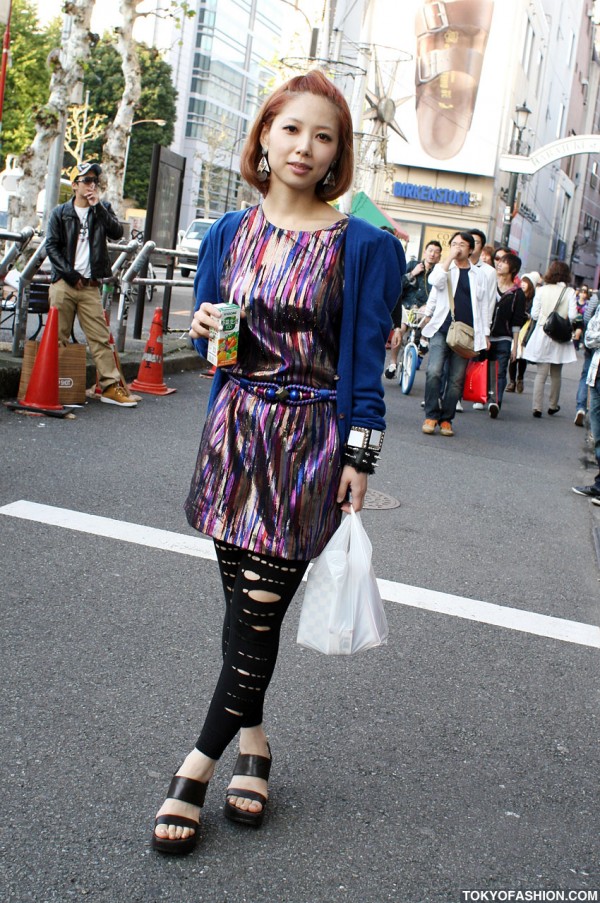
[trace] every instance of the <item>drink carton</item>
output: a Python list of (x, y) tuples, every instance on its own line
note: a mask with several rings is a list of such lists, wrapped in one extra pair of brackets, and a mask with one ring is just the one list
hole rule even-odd
[(237, 361), (240, 318), (240, 309), (237, 305), (228, 303), (221, 303), (216, 305), (222, 315), (219, 329), (210, 328), (208, 345), (207, 360), (218, 367), (234, 365)]

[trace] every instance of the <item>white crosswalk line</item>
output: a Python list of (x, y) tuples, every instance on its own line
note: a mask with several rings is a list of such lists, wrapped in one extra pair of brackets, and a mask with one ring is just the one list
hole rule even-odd
[[(426, 589), (380, 579), (378, 583), (382, 597), (386, 601), (539, 636), (600, 649), (600, 628), (596, 626)], [(44, 524), (123, 541), (174, 553), (203, 558), (209, 560), (216, 560), (212, 541), (193, 536), (23, 500), (0, 507), (0, 514)]]

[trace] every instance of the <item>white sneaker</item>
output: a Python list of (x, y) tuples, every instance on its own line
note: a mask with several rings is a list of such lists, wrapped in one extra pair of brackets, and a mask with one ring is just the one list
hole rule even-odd
[(460, 399), (457, 403), (456, 407), (456, 411), (461, 413), (465, 411), (464, 410), (461, 400)]
[(476, 410), (484, 410), (485, 408), (484, 404), (480, 403), (474, 403), (473, 405), (473, 409)]
[(585, 422), (585, 410), (579, 409), (576, 413), (574, 420), (574, 424), (578, 426), (583, 427)]

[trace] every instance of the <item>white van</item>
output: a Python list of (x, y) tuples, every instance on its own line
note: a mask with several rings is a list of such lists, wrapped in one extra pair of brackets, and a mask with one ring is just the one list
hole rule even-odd
[(187, 278), (191, 272), (195, 272), (196, 268), (198, 252), (203, 238), (207, 231), (214, 221), (210, 219), (195, 219), (188, 227), (184, 233), (180, 233), (179, 241), (176, 247), (176, 252), (180, 255), (177, 259), (175, 265), (180, 267), (181, 275), (183, 278)]

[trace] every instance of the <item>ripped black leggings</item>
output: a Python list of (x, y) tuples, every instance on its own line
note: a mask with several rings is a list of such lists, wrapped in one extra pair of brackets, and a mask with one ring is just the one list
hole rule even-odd
[(282, 622), (290, 603), (300, 584), (309, 562), (276, 558), (247, 551), (220, 541), (214, 541), (223, 584), (226, 606), (222, 637), (223, 665), (202, 731), (196, 744), (198, 750), (213, 759), (219, 759), (240, 728), (253, 727), (262, 724), (264, 698), (276, 664)]

